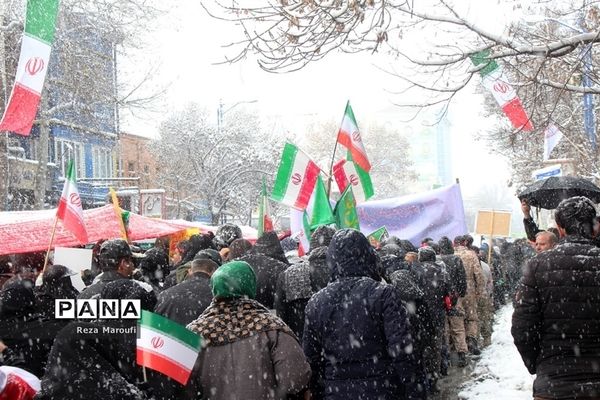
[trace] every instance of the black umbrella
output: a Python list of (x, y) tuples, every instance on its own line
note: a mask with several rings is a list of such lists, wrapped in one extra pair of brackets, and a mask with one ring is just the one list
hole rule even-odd
[(543, 180), (537, 181), (532, 184), (523, 190), (517, 197), (521, 200), (525, 199), (530, 206), (548, 209), (555, 209), (562, 200), (576, 196), (584, 196), (596, 203), (600, 203), (600, 188), (588, 180), (583, 178), (570, 176), (553, 176)]

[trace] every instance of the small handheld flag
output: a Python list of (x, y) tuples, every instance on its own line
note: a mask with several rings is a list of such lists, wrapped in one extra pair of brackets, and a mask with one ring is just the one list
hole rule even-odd
[(67, 167), (67, 172), (63, 189), (57, 211), (57, 219), (61, 220), (65, 228), (74, 234), (77, 239), (83, 244), (88, 244), (88, 237), (84, 222), (82, 204), (77, 188), (73, 160), (70, 160)]
[(201, 348), (201, 337), (182, 326), (164, 317), (142, 309), (141, 319), (139, 320), (136, 359), (137, 364), (160, 372), (175, 380), (183, 385), (187, 384)]

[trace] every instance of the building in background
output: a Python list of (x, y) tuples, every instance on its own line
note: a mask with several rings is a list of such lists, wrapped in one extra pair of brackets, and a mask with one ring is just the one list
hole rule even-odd
[(119, 176), (122, 177), (132, 178), (139, 177), (139, 181), (138, 185), (140, 189), (149, 189), (157, 187), (157, 181), (158, 165), (156, 159), (149, 149), (152, 139), (145, 137), (121, 132), (119, 139)]

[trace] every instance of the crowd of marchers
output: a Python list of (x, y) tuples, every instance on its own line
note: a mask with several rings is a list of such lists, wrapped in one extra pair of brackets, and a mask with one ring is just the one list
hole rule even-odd
[[(494, 311), (511, 299), (516, 290), (515, 341), (530, 371), (538, 374), (539, 385), (552, 385), (552, 378), (540, 378), (545, 371), (554, 371), (548, 359), (565, 346), (578, 346), (581, 353), (589, 350), (578, 342), (600, 344), (600, 318), (586, 321), (595, 335), (567, 343), (561, 342), (561, 332), (575, 333), (577, 328), (565, 326), (568, 316), (585, 317), (585, 303), (599, 311), (600, 292), (583, 292), (564, 305), (552, 278), (567, 280), (568, 273), (552, 267), (556, 237), (551, 231), (538, 232), (529, 224), (528, 232), (536, 242), (521, 239), (512, 242), (501, 240), (475, 247), (471, 235), (423, 239), (418, 249), (409, 241), (392, 236), (373, 246), (360, 231), (320, 226), (312, 233), (309, 254), (298, 257), (298, 242), (290, 237), (280, 240), (274, 231), (265, 233), (253, 244), (243, 238), (239, 226), (225, 223), (213, 233), (195, 235), (177, 244), (176, 258), (170, 258), (164, 241), (142, 253), (122, 239), (108, 240), (95, 246), (92, 269), (83, 275), (87, 286), (81, 293), (73, 287), (69, 268), (51, 264), (40, 275), (44, 254), (14, 255), (0, 259), (0, 399), (157, 399), (426, 399), (438, 392), (438, 380), (452, 368), (465, 368), (491, 341)], [(140, 299), (142, 308), (171, 319), (202, 337), (202, 348), (186, 386), (156, 372), (136, 365), (136, 335), (80, 334), (100, 325), (125, 330), (136, 324), (135, 320), (72, 321), (55, 318), (54, 299)], [(558, 229), (568, 242), (560, 242), (561, 257), (583, 248), (563, 222)], [(584, 261), (585, 266), (600, 266), (600, 251), (589, 246), (585, 251), (599, 261)], [(586, 279), (597, 282), (587, 269), (577, 276), (584, 287)], [(582, 372), (594, 362), (577, 366)], [(546, 300), (553, 308), (543, 308)]]

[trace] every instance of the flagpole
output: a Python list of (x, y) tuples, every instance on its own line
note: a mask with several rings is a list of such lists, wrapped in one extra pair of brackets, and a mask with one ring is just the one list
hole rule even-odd
[(330, 197), (331, 191), (331, 185), (333, 177), (333, 167), (335, 160), (335, 155), (336, 153), (339, 140), (339, 135), (341, 128), (343, 122), (346, 114), (346, 110), (349, 104), (349, 100), (348, 99), (347, 103), (342, 120), (339, 126), (335, 144), (331, 160), (329, 172), (329, 176), (327, 182), (327, 196)]
[(58, 216), (56, 216), (55, 219), (52, 230), (50, 241), (47, 252), (46, 253), (42, 271), (42, 275), (44, 273), (47, 266), (50, 251), (55, 237), (55, 233), (57, 225), (58, 220)]

